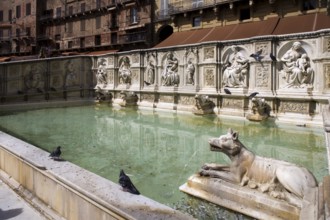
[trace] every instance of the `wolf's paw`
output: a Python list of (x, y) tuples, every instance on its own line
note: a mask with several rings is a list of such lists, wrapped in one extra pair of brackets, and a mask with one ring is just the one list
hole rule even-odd
[(199, 172), (200, 176), (209, 176), (209, 174), (207, 170), (203, 169), (202, 168)]

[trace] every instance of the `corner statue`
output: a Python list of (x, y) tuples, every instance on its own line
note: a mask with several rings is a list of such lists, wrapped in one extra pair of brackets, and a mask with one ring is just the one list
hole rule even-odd
[(264, 193), (268, 192), (271, 197), (282, 199), (298, 207), (301, 206), (301, 202), (309, 189), (317, 187), (317, 182), (312, 173), (307, 170), (307, 169), (291, 163), (270, 158), (261, 157), (248, 150), (238, 139), (238, 133), (233, 131), (232, 129), (229, 129), (228, 133), (217, 138), (211, 138), (209, 141), (211, 151), (218, 151), (227, 155), (231, 161), (230, 165), (208, 164), (204, 164), (200, 173), (201, 176), (208, 176), (221, 179), (234, 184), (238, 184), (242, 186), (246, 185), (253, 189), (257, 189)]

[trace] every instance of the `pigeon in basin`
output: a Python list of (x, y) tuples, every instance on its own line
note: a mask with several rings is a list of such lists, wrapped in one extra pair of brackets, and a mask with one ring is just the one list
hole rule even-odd
[(49, 157), (50, 157), (55, 160), (61, 160), (60, 156), (62, 152), (61, 151), (61, 146), (57, 146), (59, 147), (56, 147), (56, 149), (50, 153)]
[(119, 184), (122, 186), (123, 190), (124, 191), (129, 192), (133, 194), (139, 195), (140, 193), (133, 184), (129, 177), (125, 174), (125, 172), (121, 169), (119, 177)]

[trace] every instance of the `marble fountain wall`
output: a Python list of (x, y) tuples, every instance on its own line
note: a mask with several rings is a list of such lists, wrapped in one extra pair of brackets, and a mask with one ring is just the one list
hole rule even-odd
[[(41, 59), (26, 61), (4, 63), (0, 65), (0, 87), (1, 109), (9, 110), (8, 106), (19, 103), (21, 107), (41, 105), (50, 105), (60, 100), (69, 101), (94, 100), (95, 94), (105, 94), (105, 100), (116, 104), (122, 102), (122, 92), (126, 91), (137, 95), (137, 106), (180, 111), (192, 111), (196, 103), (195, 94), (207, 96), (214, 104), (214, 113), (220, 116), (246, 117), (251, 111), (251, 100), (248, 96), (253, 92), (259, 92), (258, 97), (263, 97), (271, 109), (270, 114), (278, 121), (315, 126), (322, 125), (322, 109), (327, 109), (330, 90), (330, 36), (327, 30), (318, 32), (298, 35), (261, 37), (227, 42), (212, 42), (190, 45), (112, 53), (99, 56), (81, 56)], [(77, 219), (81, 216), (95, 215), (96, 212), (105, 219), (121, 218), (132, 219), (151, 214), (148, 207), (154, 207), (153, 216), (157, 216), (162, 213), (173, 218), (190, 218), (146, 198), (142, 198), (143, 202), (147, 201), (148, 205), (140, 209), (141, 202), (123, 194), (117, 185), (112, 183), (67, 162), (63, 166), (43, 161), (40, 156), (48, 153), (1, 132), (0, 139), (0, 177), (25, 197), (44, 203), (53, 210), (68, 219)], [(44, 183), (54, 186), (60, 193), (54, 195)], [(249, 55), (258, 51), (263, 58), (259, 61)], [(82, 173), (85, 175), (63, 175), (63, 168), (69, 173)], [(109, 195), (104, 196), (104, 184), (108, 189)], [(297, 51), (291, 51), (294, 45), (301, 46)], [(92, 179), (92, 182), (85, 182), (79, 177)], [(230, 89), (231, 94), (225, 94), (224, 88)], [(275, 55), (276, 61), (271, 60), (270, 53)], [(67, 210), (64, 200), (72, 207)], [(124, 201), (119, 206), (117, 201)], [(78, 208), (84, 206), (84, 210)], [(306, 53), (307, 57), (301, 55)]]
[[(251, 100), (248, 96), (253, 92), (259, 92), (258, 97), (263, 97), (271, 109), (270, 114), (280, 121), (294, 123), (322, 125), (321, 108), (328, 103), (327, 98), (330, 93), (330, 37), (328, 32), (317, 32), (310, 34), (272, 37), (263, 37), (227, 42), (211, 42), (199, 44), (142, 50), (109, 54), (94, 58), (93, 67), (95, 78), (95, 90), (111, 94), (112, 101), (121, 100), (121, 91), (130, 91), (139, 97), (137, 105), (148, 107), (184, 111), (191, 111), (195, 104), (195, 94), (204, 95), (215, 104), (214, 112), (220, 116), (231, 116), (244, 117), (251, 112)], [(249, 55), (260, 51), (261, 60), (257, 60)], [(231, 94), (225, 94), (224, 88), (230, 89)], [(274, 54), (276, 61), (271, 58), (270, 54)], [(302, 64), (304, 59), (308, 63)]]

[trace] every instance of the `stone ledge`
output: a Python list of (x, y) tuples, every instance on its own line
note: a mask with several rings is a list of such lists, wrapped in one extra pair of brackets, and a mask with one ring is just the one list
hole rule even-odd
[(87, 219), (97, 219), (98, 216), (103, 219), (108, 219), (109, 216), (118, 216), (122, 218), (129, 219), (193, 219), (190, 216), (173, 209), (148, 198), (142, 195), (134, 195), (123, 191), (119, 185), (66, 161), (60, 162), (52, 160), (48, 157), (49, 153), (3, 132), (0, 132), (0, 169), (20, 184), (26, 190), (57, 212), (66, 219), (70, 219), (81, 216)]

